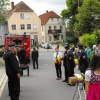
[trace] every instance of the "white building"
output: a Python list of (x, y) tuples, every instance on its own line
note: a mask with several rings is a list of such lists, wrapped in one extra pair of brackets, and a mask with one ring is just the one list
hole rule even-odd
[(47, 12), (39, 16), (41, 20), (41, 30), (42, 38), (42, 42), (48, 42), (52, 43), (61, 42), (66, 39), (66, 23), (65, 25), (64, 21), (62, 21), (61, 17), (55, 13), (56, 12), (50, 11), (51, 12), (45, 11)]

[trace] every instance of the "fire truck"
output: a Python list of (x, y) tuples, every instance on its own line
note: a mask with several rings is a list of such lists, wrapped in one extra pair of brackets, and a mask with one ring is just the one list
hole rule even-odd
[(30, 64), (30, 35), (25, 33), (23, 34), (6, 34), (4, 38), (4, 46), (6, 50), (8, 48), (8, 44), (14, 42), (16, 43), (16, 47), (18, 44), (21, 44), (22, 48), (24, 48), (26, 52), (26, 58), (25, 58), (28, 64), (29, 62)]

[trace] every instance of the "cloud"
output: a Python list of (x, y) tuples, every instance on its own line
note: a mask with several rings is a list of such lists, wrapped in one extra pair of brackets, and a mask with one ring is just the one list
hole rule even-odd
[[(42, 14), (46, 12), (46, 10), (51, 11), (51, 10), (58, 14), (59, 16), (61, 12), (61, 11), (66, 8), (66, 0), (23, 0), (23, 2), (25, 2), (28, 6), (32, 8), (37, 15), (38, 15)], [(13, 0), (15, 3), (16, 4), (22, 1), (20, 0)]]
[(44, 1), (40, 0), (34, 0), (34, 2), (42, 3), (46, 3), (56, 5), (65, 5), (66, 4), (66, 0), (42, 0)]

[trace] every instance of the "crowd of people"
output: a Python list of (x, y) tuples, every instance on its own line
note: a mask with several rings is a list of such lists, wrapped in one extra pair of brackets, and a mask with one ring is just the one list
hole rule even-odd
[[(100, 100), (100, 65), (100, 44), (98, 44), (97, 48), (96, 45), (93, 45), (93, 48), (89, 48), (91, 47), (89, 46), (86, 48), (81, 44), (78, 45), (78, 49), (77, 49), (73, 46), (70, 50), (70, 45), (67, 43), (64, 45), (65, 51), (63, 55), (59, 50), (59, 46), (58, 45), (55, 49), (55, 53), (53, 55), (53, 59), (55, 66), (57, 78), (55, 79), (60, 80), (62, 79), (62, 72), (61, 67), (63, 62), (64, 70), (65, 75), (64, 73), (65, 79), (61, 82), (65, 82), (68, 84), (66, 85), (75, 86), (75, 84), (71, 84), (68, 79), (69, 77), (73, 77), (75, 73), (74, 74), (74, 69), (76, 65), (74, 60), (75, 58), (78, 59), (78, 67), (79, 71), (85, 75), (85, 82), (84, 86), (86, 91), (86, 100)], [(15, 47), (15, 43), (11, 43), (8, 45), (8, 49), (6, 51), (3, 47), (3, 51), (4, 53), (3, 58), (5, 62), (6, 73), (8, 77), (8, 85), (9, 95), (11, 99), (12, 100), (19, 100), (20, 92), (20, 64), (23, 63), (25, 67), (27, 64), (27, 62), (25, 60), (25, 49), (20, 46), (16, 48)], [(33, 65), (33, 69), (39, 68), (38, 63), (39, 54), (35, 47), (33, 47), (33, 49), (31, 52), (31, 57)], [(37, 66), (37, 67), (35, 66), (36, 64)]]
[[(100, 44), (97, 45), (99, 46), (93, 45), (93, 46), (91, 49), (89, 45), (87, 48), (84, 45), (80, 44), (78, 45), (78, 49), (77, 50), (74, 46), (70, 49), (69, 43), (64, 45), (65, 51), (63, 55), (60, 51), (59, 53), (59, 48), (57, 48), (55, 49), (55, 53), (53, 54), (53, 58), (55, 65), (57, 77), (57, 80), (60, 80), (62, 77), (61, 65), (63, 60), (64, 72), (65, 70), (65, 80), (62, 81), (65, 82), (69, 85), (71, 86), (75, 86), (75, 84), (70, 84), (68, 80), (69, 77), (73, 77), (75, 73), (74, 72), (75, 63), (74, 59), (78, 59), (78, 68), (81, 74), (85, 76), (84, 82), (84, 86), (86, 93), (86, 100), (100, 100)], [(59, 58), (60, 56), (60, 60)]]
[[(20, 92), (21, 92), (20, 87), (20, 77), (22, 74), (21, 75), (22, 71), (22, 70), (21, 66), (24, 65), (24, 67), (27, 67), (26, 55), (26, 51), (25, 50), (20, 43), (16, 44), (17, 43), (13, 42), (9, 44), (8, 45), (8, 46), (6, 50), (5, 50), (4, 46), (2, 49), (3, 53), (3, 56), (2, 56), (5, 63), (6, 74), (8, 77), (8, 95), (10, 96), (10, 100), (19, 100)], [(31, 52), (31, 57), (33, 65), (34, 70), (36, 68), (35, 65), (35, 64), (37, 65), (37, 69), (39, 68), (38, 65), (38, 56), (39, 58), (38, 49), (37, 51), (35, 47), (33, 47), (33, 50)]]

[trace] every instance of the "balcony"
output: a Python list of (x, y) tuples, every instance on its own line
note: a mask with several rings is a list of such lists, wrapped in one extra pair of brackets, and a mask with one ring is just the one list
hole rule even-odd
[(55, 30), (48, 30), (48, 34), (57, 34), (62, 33), (62, 30), (61, 29), (57, 29)]

